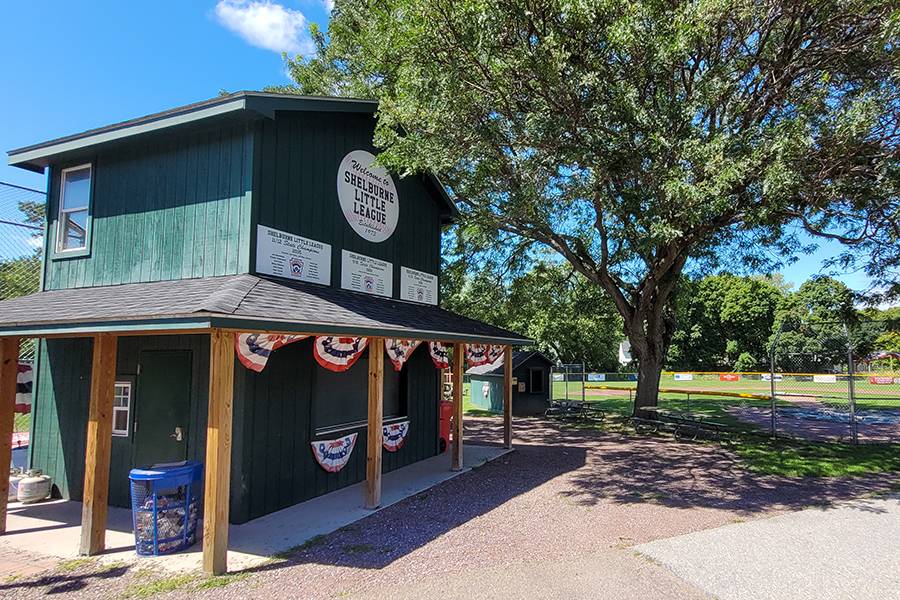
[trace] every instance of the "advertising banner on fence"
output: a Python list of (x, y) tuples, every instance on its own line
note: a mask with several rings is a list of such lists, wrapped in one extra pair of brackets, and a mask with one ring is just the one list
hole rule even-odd
[(733, 373), (722, 373), (718, 375), (720, 381), (731, 382), (735, 382), (740, 380), (740, 375)]
[(814, 383), (837, 383), (837, 376), (833, 374), (815, 374), (811, 377)]
[[(762, 376), (762, 380), (765, 381), (772, 381), (772, 375), (770, 374), (763, 374)], [(775, 381), (780, 381), (783, 379), (783, 375), (777, 372), (774, 376)]]
[(602, 373), (587, 373), (587, 381), (592, 382), (601, 382), (606, 381), (606, 374)]
[(674, 381), (693, 381), (693, 373), (674, 373)]
[(869, 384), (880, 385), (890, 385), (894, 383), (894, 378), (891, 376), (869, 376)]

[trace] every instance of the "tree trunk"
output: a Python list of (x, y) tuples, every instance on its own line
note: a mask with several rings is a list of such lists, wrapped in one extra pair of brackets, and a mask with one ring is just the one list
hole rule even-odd
[(655, 416), (643, 409), (657, 406), (658, 402), (659, 387), (662, 363), (662, 357), (648, 357), (639, 360), (637, 385), (637, 389), (634, 402), (633, 412), (634, 416), (646, 418), (651, 418)]

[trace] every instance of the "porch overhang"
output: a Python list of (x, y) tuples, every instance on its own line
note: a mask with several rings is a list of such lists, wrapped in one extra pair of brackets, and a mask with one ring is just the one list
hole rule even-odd
[(406, 302), (316, 285), (247, 275), (227, 276), (48, 291), (0, 302), (0, 336), (56, 338), (89, 336), (99, 334), (134, 335), (208, 333), (215, 329), (245, 332), (401, 338), (434, 341), (498, 344), (516, 346), (531, 343), (528, 339), (509, 331), (458, 315), (435, 306)]

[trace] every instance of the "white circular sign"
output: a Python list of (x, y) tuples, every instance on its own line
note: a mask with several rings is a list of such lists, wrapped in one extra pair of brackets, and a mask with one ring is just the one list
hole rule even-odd
[(385, 169), (375, 164), (375, 156), (362, 149), (349, 152), (340, 163), (337, 178), (337, 192), (343, 214), (354, 231), (368, 241), (378, 243), (387, 240), (393, 233), (397, 225), (399, 214), (399, 200), (393, 180)]

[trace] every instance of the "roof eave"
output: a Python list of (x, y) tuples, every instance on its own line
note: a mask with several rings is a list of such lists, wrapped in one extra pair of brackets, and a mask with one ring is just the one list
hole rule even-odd
[(28, 323), (0, 326), (0, 336), (31, 337), (78, 337), (102, 333), (123, 334), (158, 334), (163, 332), (186, 333), (204, 333), (216, 328), (243, 331), (259, 331), (277, 333), (302, 333), (314, 335), (354, 335), (364, 337), (395, 337), (400, 335), (406, 338), (430, 341), (506, 344), (514, 346), (528, 345), (532, 341), (522, 338), (512, 338), (496, 335), (463, 334), (449, 331), (439, 331), (416, 329), (393, 329), (374, 327), (341, 325), (322, 323), (278, 320), (264, 317), (238, 316), (219, 313), (196, 313), (188, 315), (166, 315), (130, 319), (114, 317), (108, 320), (93, 321)]
[(230, 95), (131, 120), (9, 151), (7, 164), (40, 173), (56, 159), (71, 153), (175, 127), (179, 127), (218, 117), (231, 116), (247, 113), (252, 116), (273, 118), (276, 111), (297, 111), (374, 113), (377, 108), (377, 102), (363, 99), (325, 98), (254, 92), (240, 92)]

